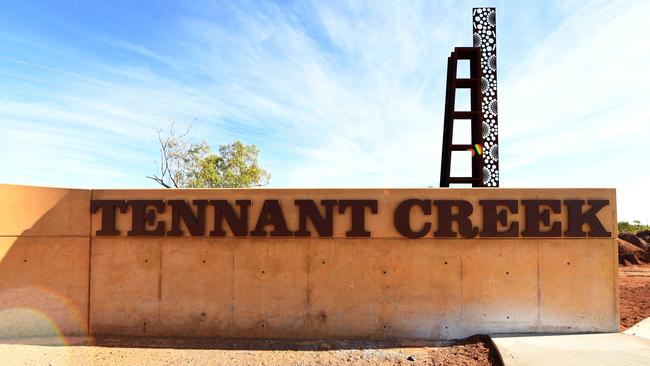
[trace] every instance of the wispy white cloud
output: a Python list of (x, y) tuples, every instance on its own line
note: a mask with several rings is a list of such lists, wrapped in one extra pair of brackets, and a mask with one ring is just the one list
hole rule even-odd
[[(9, 153), (0, 160), (1, 180), (19, 183), (98, 186), (151, 186), (144, 176), (150, 173), (157, 155), (154, 132), (171, 117), (185, 122), (197, 117), (202, 121), (194, 130), (196, 137), (217, 145), (237, 138), (261, 146), (261, 163), (273, 173), (272, 186), (294, 187), (391, 186), (419, 187), (437, 185), (447, 56), (454, 46), (469, 45), (471, 38), (470, 11), (473, 3), (443, 2), (326, 2), (278, 4), (266, 3), (206, 1), (188, 3), (155, 42), (141, 43), (107, 34), (89, 32), (84, 35), (109, 51), (100, 54), (40, 35), (0, 34), (9, 46), (0, 49), (0, 141)], [(629, 219), (643, 215), (650, 202), (642, 183), (648, 173), (636, 172), (634, 183), (615, 171), (636, 169), (645, 154), (643, 135), (650, 135), (646, 102), (650, 72), (643, 30), (649, 5), (643, 2), (559, 2), (499, 3), (500, 124), (503, 186), (618, 186), (622, 217)]]
[[(295, 158), (290, 170), (280, 176), (281, 184), (292, 186), (375, 186), (384, 184), (418, 186), (434, 184), (440, 134), (435, 126), (439, 124), (445, 59), (456, 39), (462, 44), (462, 39), (469, 40), (470, 31), (450, 37), (445, 17), (454, 12), (448, 7), (441, 9), (424, 4), (393, 6), (324, 3), (315, 5), (312, 10), (312, 29), (305, 29), (289, 9), (269, 8), (263, 13), (235, 13), (235, 22), (246, 30), (233, 33), (214, 23), (192, 19), (187, 24), (197, 60), (206, 60), (199, 64), (205, 74), (218, 75), (216, 88), (227, 92), (219, 93), (246, 115), (233, 118), (264, 130), (273, 140), (284, 142)], [(320, 41), (316, 41), (314, 33), (318, 34)]]
[(557, 29), (531, 50), (516, 69), (503, 74), (500, 102), (500, 118), (503, 182), (511, 186), (606, 186), (619, 188), (619, 215), (626, 220), (646, 216), (650, 205), (650, 190), (638, 181), (650, 181), (650, 174), (639, 166), (647, 163), (645, 148), (650, 131), (650, 112), (646, 107), (650, 92), (647, 87), (650, 81), (650, 49), (643, 46), (647, 41), (644, 31), (646, 15), (650, 12), (650, 4), (641, 0), (611, 3), (589, 2), (576, 7)]

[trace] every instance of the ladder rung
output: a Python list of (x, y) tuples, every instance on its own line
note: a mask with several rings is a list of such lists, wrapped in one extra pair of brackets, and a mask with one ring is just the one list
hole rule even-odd
[(469, 111), (454, 111), (452, 114), (452, 118), (455, 119), (470, 119), (475, 118), (479, 116), (479, 112)]
[(458, 59), (469, 59), (473, 57), (476, 57), (477, 54), (480, 55), (480, 48), (474, 47), (455, 47), (454, 52), (455, 52)]
[(465, 88), (480, 87), (480, 79), (476, 78), (457, 78), (456, 81), (456, 88)]
[(465, 177), (449, 177), (449, 183), (471, 183), (476, 182), (481, 180), (479, 178)]
[(473, 146), (468, 144), (457, 144), (455, 145), (451, 145), (451, 150), (454, 151), (464, 151), (468, 150), (473, 149)]

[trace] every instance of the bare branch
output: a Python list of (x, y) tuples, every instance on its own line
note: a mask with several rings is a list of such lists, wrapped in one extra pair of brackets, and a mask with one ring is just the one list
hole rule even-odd
[(155, 174), (147, 177), (168, 188), (182, 188), (186, 186), (190, 178), (190, 175), (194, 173), (197, 162), (200, 157), (196, 155), (195, 150), (196, 145), (191, 142), (189, 137), (191, 130), (199, 119), (195, 117), (181, 135), (177, 135), (175, 131), (176, 121), (170, 117), (169, 135), (163, 135), (161, 129), (158, 129), (158, 136), (160, 159), (158, 170)]
[(189, 135), (190, 131), (194, 126), (198, 120), (198, 119), (196, 116), (188, 125), (187, 129), (186, 130), (183, 134), (179, 135), (178, 138), (181, 139)]
[(146, 178), (151, 179), (155, 181), (161, 185), (167, 188), (172, 188), (166, 184), (162, 179), (156, 176), (146, 176)]

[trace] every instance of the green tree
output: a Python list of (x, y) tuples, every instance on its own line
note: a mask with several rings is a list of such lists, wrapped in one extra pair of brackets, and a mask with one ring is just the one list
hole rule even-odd
[(255, 145), (247, 145), (238, 140), (230, 144), (220, 145), (218, 154), (209, 154), (200, 160), (199, 166), (189, 183), (188, 187), (199, 188), (203, 187), (214, 188), (237, 188), (259, 186), (267, 185), (270, 179), (270, 174), (263, 169), (259, 167), (257, 159), (259, 151)]
[(267, 185), (270, 180), (270, 174), (265, 170), (259, 167), (258, 162), (259, 151), (255, 145), (247, 145), (239, 141), (224, 145), (220, 145), (218, 153), (213, 153), (206, 141), (196, 143), (192, 142), (189, 135), (192, 124), (182, 135), (175, 135), (174, 130), (174, 123), (172, 122), (168, 137), (163, 137), (160, 130), (158, 134), (160, 147), (160, 163), (156, 173), (147, 177), (167, 188), (244, 188)]
[(618, 222), (618, 232), (621, 233), (625, 232), (630, 233), (635, 233), (639, 231), (645, 230), (649, 229), (647, 225), (643, 225), (639, 220), (633, 220), (632, 223), (625, 221)]

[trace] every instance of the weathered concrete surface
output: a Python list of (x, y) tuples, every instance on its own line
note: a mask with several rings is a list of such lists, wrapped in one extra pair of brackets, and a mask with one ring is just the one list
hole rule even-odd
[[(574, 267), (567, 265), (564, 256), (540, 264), (536, 240), (483, 240), (478, 244), (469, 241), (428, 239), (404, 242), (393, 239), (376, 239), (369, 247), (367, 239), (295, 239), (289, 242), (272, 239), (224, 239), (217, 243), (210, 239), (94, 238), (91, 289), (91, 330), (98, 334), (212, 336), (320, 338), (393, 338), (399, 337), (449, 339), (493, 331), (563, 332), (608, 330), (617, 327), (615, 278), (606, 276), (609, 266), (594, 267), (576, 279), (574, 268), (594, 264), (591, 259), (572, 258)], [(601, 239), (591, 243), (591, 256), (610, 258), (611, 240)], [(584, 288), (577, 288), (575, 281), (582, 283)], [(567, 300), (569, 293), (576, 301)], [(188, 246), (189, 239), (197, 243)]]
[(90, 228), (89, 211), (90, 190), (37, 187), (0, 184), (0, 236), (79, 236), (88, 237)]
[(0, 337), (43, 336), (56, 336), (61, 334), (82, 335), (87, 334), (88, 306), (90, 220), (89, 209), (90, 191), (62, 189), (0, 185)]
[[(67, 298), (92, 334), (120, 335), (307, 338), (353, 338), (376, 339), (407, 338), (450, 339), (491, 332), (561, 332), (616, 331), (618, 323), (615, 196), (613, 190), (396, 189), (338, 190), (109, 190), (77, 191), (44, 189), (43, 197), (48, 203), (25, 205), (20, 202), (40, 197), (38, 188), (0, 185), (0, 197), (8, 197), (10, 204), (0, 206), (3, 217), (11, 221), (11, 213), (29, 207), (37, 214), (18, 214), (19, 223), (0, 226), (11, 237), (3, 247), (6, 253), (0, 265), (0, 274), (9, 281), (0, 285), (0, 303), (6, 309), (22, 306), (13, 302), (15, 290), (42, 286)], [(93, 199), (253, 199), (249, 225), (252, 230), (263, 199), (279, 199), (290, 230), (297, 230), (298, 217), (294, 199), (378, 199), (379, 214), (366, 214), (366, 228), (372, 232), (372, 238), (345, 238), (349, 226), (349, 214), (334, 216), (334, 238), (305, 238), (203, 237), (125, 237), (131, 225), (130, 212), (118, 216), (117, 225), (123, 235), (114, 237), (96, 236), (101, 214), (88, 215), (91, 194)], [(393, 211), (398, 203), (408, 198), (433, 199), (465, 199), (475, 204), (473, 222), (482, 223), (478, 199), (609, 199), (611, 204), (597, 215), (612, 234), (612, 238), (513, 238), (439, 239), (430, 234), (421, 239), (405, 239), (393, 227)], [(27, 303), (54, 314), (64, 314), (63, 308), (27, 295)], [(71, 320), (61, 315), (56, 322), (66, 335), (78, 333)], [(31, 271), (19, 266), (26, 253), (39, 267)], [(411, 215), (413, 227), (419, 227), (426, 219), (415, 209)], [(426, 218), (436, 230), (437, 219), (435, 210)], [(11, 328), (5, 336), (19, 335), (29, 330)], [(566, 223), (566, 212), (550, 217)], [(169, 221), (170, 209), (158, 219)], [(521, 212), (510, 219), (525, 221)], [(208, 210), (208, 226), (214, 219)]]
[(490, 335), (502, 359), (505, 366), (590, 365), (618, 365), (622, 366), (635, 365), (650, 365), (650, 339), (619, 333), (604, 333), (599, 334), (547, 335), (540, 336), (526, 335)]

